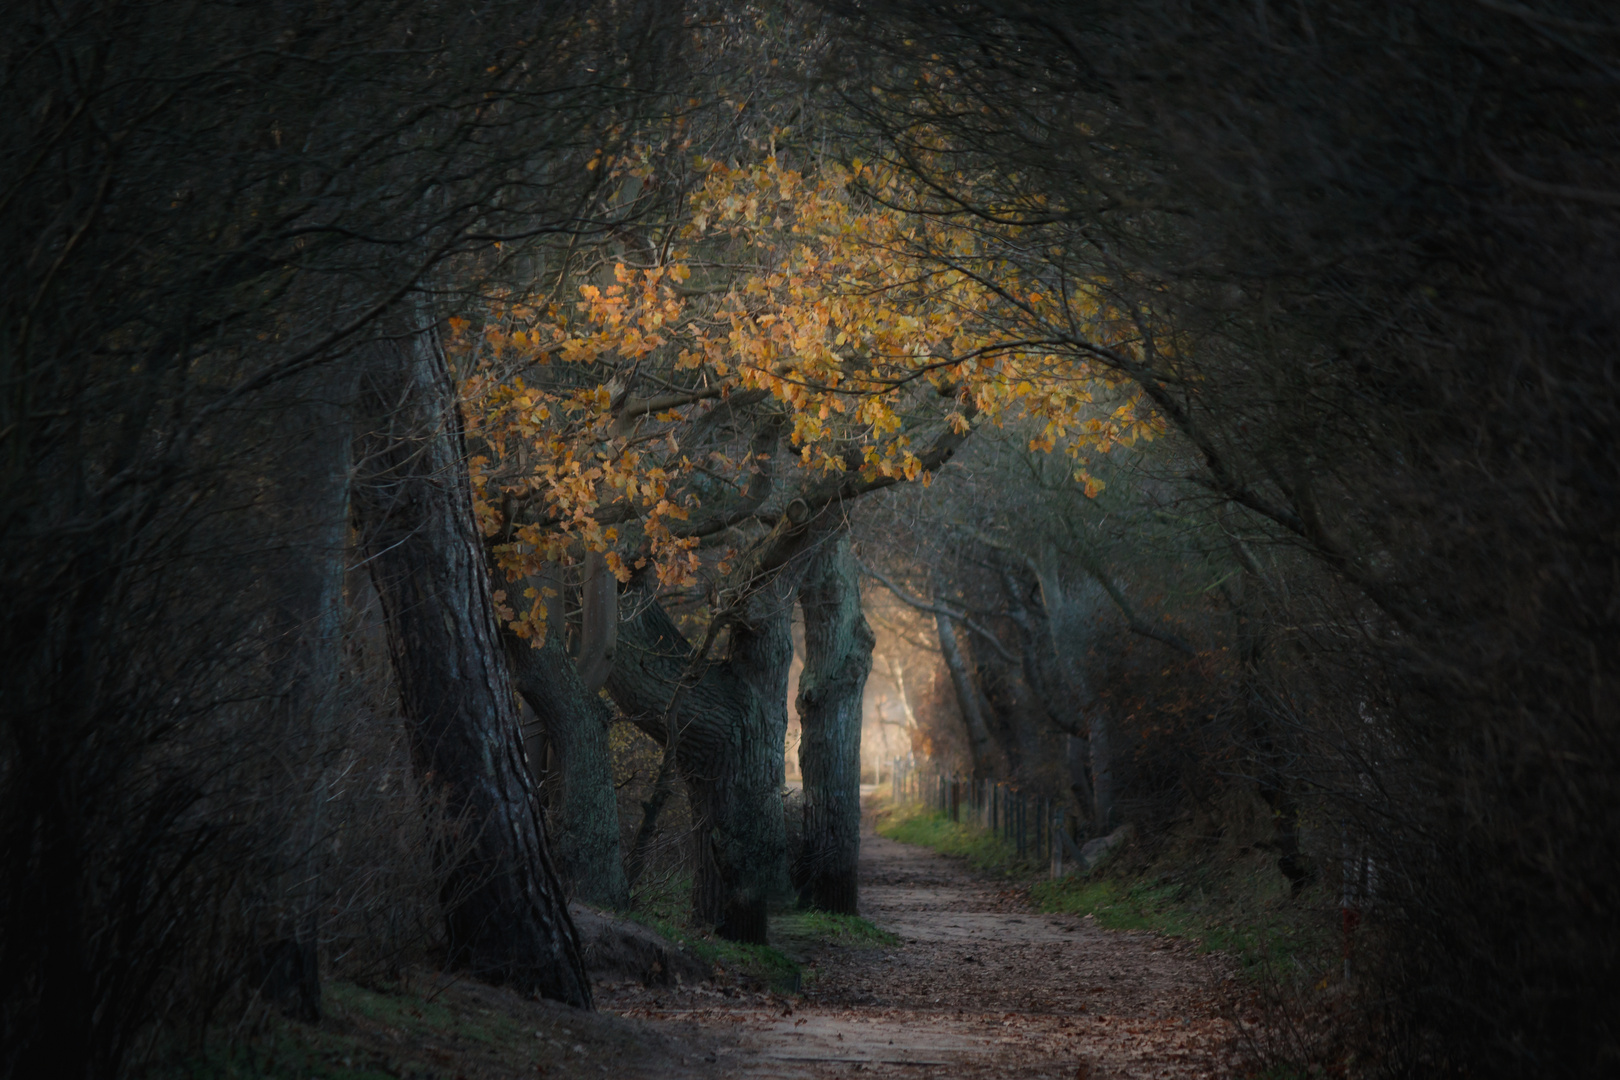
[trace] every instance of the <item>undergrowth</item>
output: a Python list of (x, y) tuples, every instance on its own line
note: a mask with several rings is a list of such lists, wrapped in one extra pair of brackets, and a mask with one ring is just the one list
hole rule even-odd
[(752, 945), (724, 940), (691, 920), (690, 909), (691, 875), (676, 875), (665, 879), (658, 888), (636, 893), (633, 910), (626, 913), (627, 917), (646, 926), (679, 945), (707, 965), (718, 969), (718, 975), (760, 984), (780, 992), (795, 992), (802, 985), (803, 974), (799, 964), (780, 950), (770, 945)]
[[(266, 1013), (250, 1032), (219, 1030), (211, 1043), (169, 1056), (163, 1065), (141, 1073), (143, 1080), (375, 1080), (403, 1076), (455, 1076), (481, 1080), (517, 1075), (573, 1074), (607, 1060), (608, 1053), (635, 1054), (635, 1036), (590, 1031), (581, 1015), (546, 1002), (525, 1002), (472, 981), (408, 972), (409, 978), (383, 987), (368, 987), (336, 980), (323, 983), (325, 1017), (318, 1025), (305, 1024)], [(895, 936), (858, 917), (792, 910), (772, 916), (771, 932), (778, 945), (758, 946), (725, 941), (687, 925), (678, 907), (632, 915), (716, 968), (722, 981), (766, 987), (781, 993), (795, 992), (813, 977), (814, 969), (791, 954), (820, 945), (879, 948), (900, 944)]]

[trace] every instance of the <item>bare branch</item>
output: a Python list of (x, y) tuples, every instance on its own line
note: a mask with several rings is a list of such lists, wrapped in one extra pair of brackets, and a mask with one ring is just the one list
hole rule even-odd
[[(1197, 650), (1179, 636), (1142, 619), (1117, 584), (1110, 578), (1094, 555), (1083, 549), (1069, 549), (1089, 575), (1104, 589), (1126, 620), (1130, 632), (1161, 642), (1189, 656), (1197, 656)], [(1040, 569), (1033, 557), (1019, 551), (1005, 542), (957, 522), (958, 528), (987, 546), (1013, 554), (1027, 563), (1039, 574)]]
[(978, 636), (988, 642), (1003, 659), (1010, 663), (1019, 663), (1019, 658), (1005, 647), (993, 633), (974, 621), (966, 612), (935, 601), (930, 601), (910, 593), (887, 576), (869, 567), (857, 558), (856, 563), (862, 573), (883, 585), (891, 594), (913, 608), (946, 617), (959, 623)]

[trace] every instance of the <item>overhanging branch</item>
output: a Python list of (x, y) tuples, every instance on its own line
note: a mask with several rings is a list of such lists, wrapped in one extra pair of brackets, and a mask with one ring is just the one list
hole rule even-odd
[(971, 632), (987, 641), (1003, 659), (1010, 663), (1019, 663), (1019, 658), (1005, 647), (995, 635), (969, 617), (965, 612), (934, 601), (929, 601), (908, 592), (887, 576), (869, 567), (858, 558), (855, 563), (862, 573), (883, 585), (889, 592), (904, 603), (916, 609), (944, 616), (960, 623)]

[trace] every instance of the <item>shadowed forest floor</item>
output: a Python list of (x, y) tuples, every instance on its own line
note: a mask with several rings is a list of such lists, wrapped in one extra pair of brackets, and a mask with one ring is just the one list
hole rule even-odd
[(1232, 1006), (1250, 998), (1226, 953), (1199, 955), (1191, 942), (1141, 931), (1101, 929), (1089, 916), (1042, 914), (1029, 902), (1027, 888), (971, 871), (965, 861), (875, 835), (866, 816), (861, 855), (861, 909), (883, 938), (831, 935), (812, 918), (788, 913), (772, 921), (772, 943), (800, 966), (801, 992), (789, 994), (742, 989), (760, 980), (733, 972), (719, 980), (656, 990), (634, 983), (596, 983), (598, 1011), (591, 1014), (466, 980), (419, 977), (388, 990), (333, 983), (319, 1026), (289, 1021), (237, 1056), (158, 1076), (233, 1080), (264, 1077), (333, 1080), (511, 1080), (516, 1077), (676, 1080), (817, 1080), (854, 1074), (922, 1078), (1060, 1078), (1064, 1080), (1187, 1080), (1238, 1075), (1243, 1045)]
[(654, 991), (636, 986), (602, 987), (600, 1008), (649, 1023), (655, 1033), (702, 1053), (677, 1064), (707, 1066), (706, 1075), (745, 1078), (814, 1078), (864, 1074), (925, 1077), (1191, 1078), (1226, 1075), (1235, 1061), (1234, 1029), (1221, 1004), (1238, 996), (1216, 958), (1195, 955), (1193, 945), (1143, 932), (1102, 930), (1088, 918), (1037, 914), (1023, 893), (974, 874), (962, 862), (877, 836), (867, 820), (861, 849), (862, 916), (900, 939), (897, 945), (815, 943), (801, 952), (790, 938), (780, 943), (811, 971), (802, 996), (724, 992), (709, 986)]

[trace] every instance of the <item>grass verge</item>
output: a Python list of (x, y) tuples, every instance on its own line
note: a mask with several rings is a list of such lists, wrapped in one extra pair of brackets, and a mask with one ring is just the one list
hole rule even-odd
[(787, 911), (770, 917), (771, 945), (755, 945), (732, 942), (680, 922), (646, 913), (632, 913), (630, 917), (657, 931), (716, 969), (721, 981), (734, 981), (746, 986), (753, 985), (780, 993), (799, 993), (813, 979), (814, 969), (800, 958), (826, 945), (836, 945), (873, 948), (899, 945), (899, 938), (862, 918), (815, 911)]
[(875, 829), (879, 835), (900, 842), (926, 847), (944, 854), (963, 858), (978, 872), (1011, 878), (1032, 876), (1037, 870), (1036, 863), (1018, 856), (1016, 847), (992, 832), (971, 824), (953, 821), (942, 812), (929, 809), (923, 803), (881, 807), (876, 814)]
[[(1182, 867), (1180, 873), (1123, 877), (1107, 874), (1035, 882), (1029, 893), (1040, 911), (1091, 916), (1102, 928), (1147, 931), (1194, 941), (1202, 952), (1219, 951), (1236, 958), (1245, 973), (1256, 978), (1265, 973), (1302, 969), (1306, 960), (1316, 962), (1331, 945), (1330, 935), (1311, 909), (1287, 898), (1285, 889), (1270, 888), (1265, 875), (1190, 873)], [(1224, 878), (1213, 890), (1199, 879)]]
[(728, 941), (692, 923), (690, 913), (691, 875), (677, 875), (666, 878), (635, 896), (633, 909), (624, 916), (648, 927), (679, 945), (704, 963), (718, 969), (721, 980), (755, 985), (782, 993), (796, 992), (802, 987), (804, 974), (800, 964), (781, 950), (771, 945), (751, 945)]
[(636, 909), (627, 915), (686, 949), (707, 964), (718, 968), (722, 978), (783, 993), (799, 992), (813, 977), (813, 969), (799, 957), (828, 945), (875, 947), (899, 945), (899, 939), (862, 918), (815, 911), (788, 910), (772, 914), (768, 923), (772, 944), (760, 946), (727, 941), (692, 923), (689, 912), (690, 878), (673, 878), (658, 889), (637, 897)]
[(1091, 916), (1102, 928), (1146, 931), (1194, 941), (1202, 951), (1219, 951), (1235, 957), (1246, 974), (1257, 977), (1267, 972), (1304, 971), (1332, 951), (1331, 920), (1321, 918), (1317, 896), (1290, 897), (1286, 883), (1269, 858), (1250, 852), (1200, 856), (1174, 844), (1163, 844), (1156, 857), (1116, 858), (1090, 874), (1075, 874), (1054, 882), (1045, 877), (1045, 866), (1018, 857), (1015, 846), (977, 825), (952, 821), (944, 814), (920, 804), (878, 806), (875, 829), (882, 836), (965, 859), (977, 872), (1028, 883), (1031, 901), (1042, 912)]

